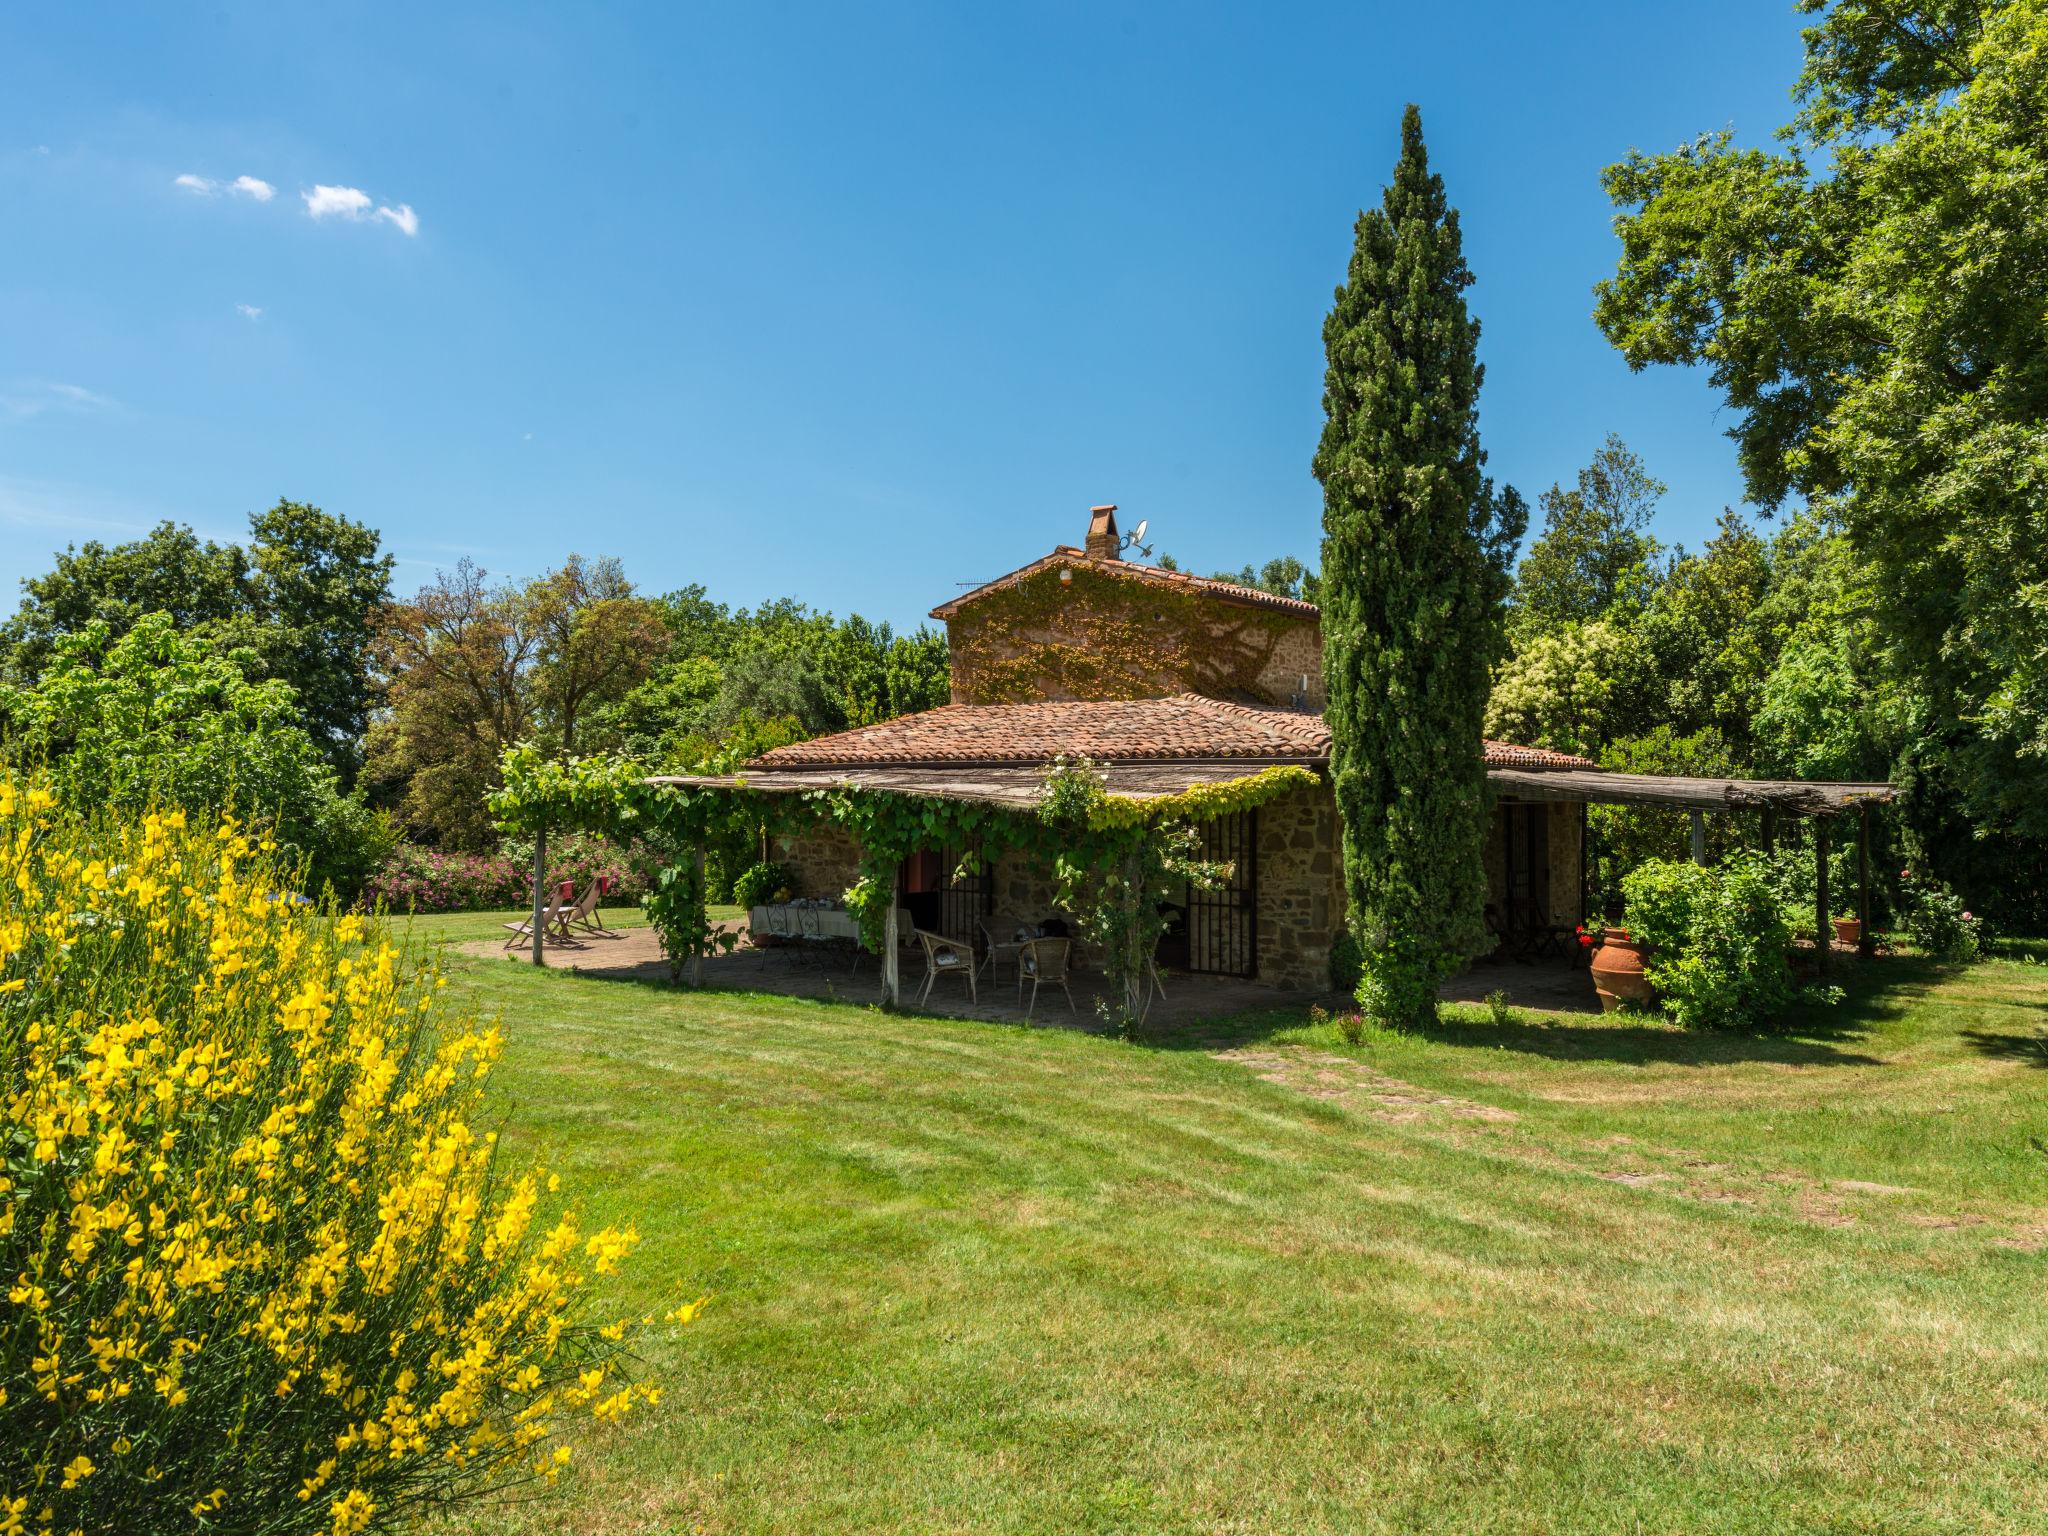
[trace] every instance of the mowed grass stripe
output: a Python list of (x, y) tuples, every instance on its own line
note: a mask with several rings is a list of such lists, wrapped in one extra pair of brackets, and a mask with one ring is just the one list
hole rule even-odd
[[(518, 1149), (545, 1151), (593, 1220), (635, 1218), (646, 1240), (625, 1278), (628, 1309), (661, 1309), (706, 1288), (717, 1296), (702, 1322), (649, 1355), (672, 1392), (660, 1411), (586, 1443), (583, 1470), (563, 1502), (492, 1513), (472, 1529), (760, 1531), (1992, 1530), (2043, 1525), (2042, 1257), (1996, 1242), (2008, 1229), (1909, 1226), (1885, 1214), (1981, 1200), (2024, 1214), (2028, 1187), (1971, 1128), (2024, 1137), (2047, 1073), (1957, 1042), (1972, 1015), (1946, 989), (1988, 990), (2022, 1016), (2011, 966), (1922, 981), (1906, 1012), (1811, 1044), (1877, 1065), (1761, 1062), (1720, 1041), (1699, 1061), (1660, 1038), (1630, 1061), (1498, 1048), (1468, 1019), (1461, 1038), (1382, 1040), (1350, 1054), (1375, 1073), (1517, 1116), (1497, 1123), (1323, 1101), (1196, 1048), (1170, 1048), (769, 998), (690, 994), (463, 962), (453, 984), (504, 1016), (511, 1047), (498, 1084)], [(1611, 1166), (1683, 1167), (1669, 1152), (1917, 1190), (1841, 1197), (1855, 1224), (1826, 1226), (1780, 1202), (1726, 1205), (1598, 1176)], [(1347, 1055), (1333, 1035), (1288, 1019), (1245, 1023), (1263, 1049)], [(1919, 1058), (1946, 1063), (1951, 1085), (1914, 1088)], [(1806, 1084), (1798, 1114), (1777, 1114), (1777, 1094)], [(1652, 1075), (1664, 1092), (1598, 1099)]]

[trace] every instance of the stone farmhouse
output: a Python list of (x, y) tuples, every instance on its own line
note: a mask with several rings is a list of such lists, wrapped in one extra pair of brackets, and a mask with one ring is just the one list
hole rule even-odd
[[(1111, 793), (1168, 794), (1284, 763), (1325, 771), (1331, 742), (1324, 720), (1319, 610), (1307, 601), (1127, 560), (1112, 505), (1091, 508), (1086, 537), (933, 608), (952, 645), (951, 703), (943, 707), (772, 750), (740, 770), (747, 785), (771, 793), (849, 782), (874, 788), (1029, 805), (1047, 764), (1062, 754), (1084, 754), (1102, 766)], [(1889, 786), (1676, 779), (1604, 773), (1583, 757), (1487, 740), (1485, 767), (1498, 797), (1486, 854), (1490, 891), (1488, 922), (1506, 942), (1531, 932), (1566, 933), (1586, 916), (1586, 805), (1590, 800), (1658, 805), (1694, 813), (1761, 810), (1767, 825), (1778, 811), (1827, 817), (1889, 797)], [(1174, 970), (1253, 978), (1286, 988), (1323, 988), (1345, 913), (1339, 817), (1330, 785), (1322, 781), (1260, 807), (1201, 823), (1205, 856), (1233, 865), (1228, 887), (1185, 892), (1158, 958)], [(1039, 917), (1055, 910), (1050, 873), (1025, 859), (1000, 858), (972, 876), (959, 873), (962, 849), (929, 849), (904, 861), (901, 902), (920, 927), (965, 941), (988, 914)], [(849, 834), (828, 824), (779, 840), (773, 851), (806, 894), (835, 895), (858, 878), (858, 851)]]

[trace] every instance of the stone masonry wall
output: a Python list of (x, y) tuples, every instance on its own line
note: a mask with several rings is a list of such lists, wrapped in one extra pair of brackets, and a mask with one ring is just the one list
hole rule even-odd
[(793, 894), (800, 897), (838, 897), (859, 879), (859, 843), (850, 833), (824, 822), (802, 832), (782, 835), (775, 839), (773, 859), (791, 869)]
[(948, 621), (953, 702), (967, 704), (1144, 698), (1185, 692), (1248, 703), (1287, 707), (1306, 675), (1311, 708), (1323, 705), (1319, 621), (1109, 574), (1076, 563), (1066, 584), (1052, 568), (1015, 586), (984, 596)]
[(1259, 809), (1257, 842), (1258, 980), (1277, 987), (1327, 990), (1330, 947), (1343, 925), (1345, 906), (1341, 867), (1341, 839), (1333, 791), (1325, 784), (1296, 791)]

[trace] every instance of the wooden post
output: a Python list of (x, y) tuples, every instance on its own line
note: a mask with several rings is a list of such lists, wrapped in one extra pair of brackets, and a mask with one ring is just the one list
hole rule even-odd
[(1689, 812), (1690, 822), (1691, 852), (1692, 861), (1697, 865), (1704, 866), (1708, 863), (1704, 814), (1700, 809), (1693, 809)]
[(1588, 853), (1589, 825), (1588, 806), (1586, 802), (1580, 802), (1578, 866), (1578, 906), (1577, 921), (1582, 924), (1590, 922), (1588, 883)]
[(1141, 1022), (1149, 1003), (1145, 955), (1140, 938), (1138, 916), (1144, 900), (1142, 855), (1134, 852), (1127, 857), (1125, 871), (1127, 890), (1127, 972), (1123, 999), (1127, 1018), (1134, 1024)]
[(531, 920), (531, 963), (537, 967), (543, 964), (544, 930), (542, 920), (545, 891), (545, 853), (546, 837), (545, 828), (536, 830), (533, 875), (533, 894)]
[(1825, 972), (1829, 963), (1832, 932), (1828, 881), (1829, 843), (1829, 823), (1823, 818), (1814, 818), (1816, 858), (1816, 891), (1817, 957), (1819, 968)]
[(885, 917), (883, 948), (881, 963), (884, 999), (891, 1009), (900, 1007), (899, 919), (901, 866), (899, 862), (889, 895), (889, 903)]
[(1766, 805), (1761, 814), (1761, 831), (1762, 851), (1767, 857), (1775, 851), (1777, 812), (1775, 806)]
[(1867, 803), (1859, 806), (1858, 851), (1858, 872), (1859, 878), (1858, 913), (1861, 929), (1859, 952), (1869, 955), (1875, 947), (1873, 938), (1870, 869), (1870, 808)]
[(706, 857), (701, 844), (693, 851), (691, 895), (697, 929), (701, 936), (691, 962), (691, 983), (693, 987), (702, 987), (705, 950), (709, 943), (706, 868)]

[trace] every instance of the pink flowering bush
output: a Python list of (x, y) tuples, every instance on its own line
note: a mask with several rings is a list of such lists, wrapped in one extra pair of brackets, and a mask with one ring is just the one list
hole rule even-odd
[[(531, 900), (532, 844), (510, 844), (493, 854), (453, 853), (417, 844), (401, 844), (384, 862), (365, 888), (366, 901), (398, 914), (523, 909)], [(572, 882), (579, 894), (592, 877), (605, 878), (604, 906), (634, 905), (650, 888), (658, 860), (639, 842), (622, 847), (598, 838), (578, 835), (550, 841), (547, 859), (549, 880)]]

